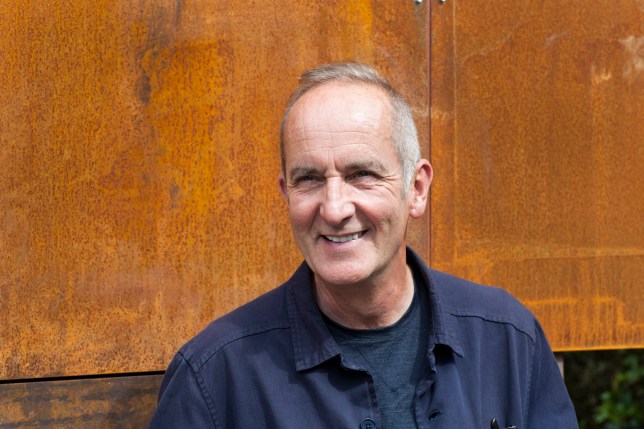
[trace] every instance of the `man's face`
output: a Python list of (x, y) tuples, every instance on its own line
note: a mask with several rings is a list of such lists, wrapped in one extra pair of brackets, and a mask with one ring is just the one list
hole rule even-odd
[(411, 196), (403, 197), (403, 177), (400, 164), (392, 142), (390, 109), (387, 97), (380, 89), (365, 85), (327, 83), (310, 90), (293, 107), (285, 124), (284, 137), (286, 161), (285, 166), (285, 177), (280, 176), (280, 189), (287, 200), (290, 220), (295, 239), (307, 262), (315, 274), (316, 284), (339, 285), (366, 283), (383, 278), (393, 269), (405, 269), (405, 235), (411, 201)]

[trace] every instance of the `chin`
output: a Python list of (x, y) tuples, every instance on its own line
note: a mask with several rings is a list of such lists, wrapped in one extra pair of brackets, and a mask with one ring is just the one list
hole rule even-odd
[(363, 282), (368, 279), (369, 276), (364, 267), (343, 267), (326, 267), (323, 269), (315, 270), (315, 277), (325, 283), (341, 286), (355, 284)]

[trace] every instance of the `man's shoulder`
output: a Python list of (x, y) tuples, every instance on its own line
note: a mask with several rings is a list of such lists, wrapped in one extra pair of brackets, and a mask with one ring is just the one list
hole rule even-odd
[(493, 323), (500, 323), (512, 325), (518, 330), (535, 339), (535, 318), (531, 312), (513, 296), (502, 288), (480, 284), (460, 278), (450, 274), (434, 270), (428, 269), (428, 275), (433, 287), (438, 294), (443, 312), (453, 316), (465, 318), (470, 317)]
[(260, 335), (276, 330), (284, 330), (290, 327), (286, 301), (287, 283), (266, 293), (214, 320), (204, 329), (184, 345), (179, 352), (184, 358), (196, 371), (213, 356), (231, 344), (246, 339), (251, 338), (261, 341)]

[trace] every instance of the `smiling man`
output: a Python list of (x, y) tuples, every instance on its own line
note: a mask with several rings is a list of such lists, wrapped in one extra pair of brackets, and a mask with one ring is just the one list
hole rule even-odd
[(282, 171), (277, 182), (287, 205), (293, 234), (305, 260), (287, 283), (212, 323), (178, 352), (165, 376), (151, 428), (171, 428), (498, 428), (577, 427), (575, 414), (552, 353), (537, 321), (524, 307), (502, 290), (478, 285), (429, 269), (406, 245), (407, 222), (424, 214), (433, 171), (428, 161), (421, 158), (412, 114), (403, 99), (372, 67), (353, 63), (321, 66), (305, 72), (285, 111), (281, 132)]
[[(393, 114), (389, 95), (378, 87), (339, 81), (315, 87), (302, 96), (290, 110), (283, 124), (283, 172), (279, 179), (280, 189), (288, 204), (290, 219), (295, 239), (313, 275), (318, 304), (325, 315), (345, 326), (356, 328), (379, 328), (391, 325), (404, 314), (412, 300), (414, 288), (411, 272), (406, 263), (405, 235), (408, 220), (424, 213), (432, 171), (428, 162), (415, 153), (411, 172), (404, 172), (394, 143), (394, 133), (401, 124), (392, 124)], [(414, 140), (414, 151), (418, 153), (417, 144)]]

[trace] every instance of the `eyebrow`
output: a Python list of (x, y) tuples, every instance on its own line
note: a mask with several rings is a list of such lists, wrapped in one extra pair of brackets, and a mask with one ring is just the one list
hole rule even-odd
[(289, 173), (288, 177), (292, 180), (296, 177), (300, 177), (318, 173), (318, 169), (311, 167), (295, 167), (289, 171)]
[[(360, 161), (347, 164), (344, 168), (344, 170), (352, 172), (365, 170), (367, 171), (371, 171), (384, 176), (387, 172), (387, 170), (383, 164), (375, 160), (370, 160), (366, 161)], [(290, 170), (288, 176), (292, 181), (294, 178), (303, 176), (319, 174), (319, 170), (314, 167), (301, 167), (297, 166)]]
[(359, 171), (363, 170), (372, 171), (378, 174), (383, 175), (388, 171), (383, 164), (375, 160), (368, 160), (370, 161), (358, 162), (354, 162), (347, 165), (346, 168), (349, 171)]

